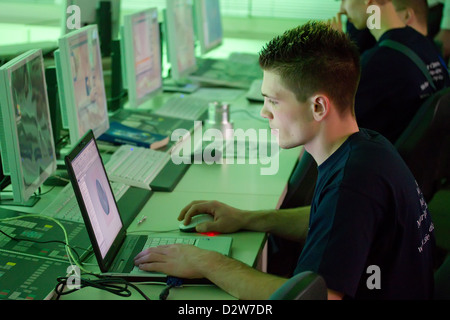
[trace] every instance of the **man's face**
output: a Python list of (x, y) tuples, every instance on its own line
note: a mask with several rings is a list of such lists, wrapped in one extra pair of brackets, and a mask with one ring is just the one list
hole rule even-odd
[(295, 147), (306, 144), (314, 135), (314, 121), (311, 104), (308, 100), (304, 103), (298, 101), (294, 93), (284, 86), (279, 75), (270, 71), (264, 71), (262, 89), (262, 93), (264, 97), (264, 105), (261, 111), (261, 116), (269, 120), (269, 124), (272, 130), (272, 134), (278, 136), (279, 140), (279, 144), (281, 148), (286, 149)]
[(369, 16), (367, 13), (367, 5), (366, 0), (341, 0), (341, 12), (347, 15), (349, 21), (359, 30), (366, 28), (367, 24), (367, 20)]

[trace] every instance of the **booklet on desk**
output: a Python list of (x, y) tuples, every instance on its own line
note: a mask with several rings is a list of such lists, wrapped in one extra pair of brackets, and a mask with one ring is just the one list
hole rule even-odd
[(126, 144), (144, 147), (152, 149), (159, 149), (165, 146), (169, 143), (169, 136), (151, 132), (136, 128), (124, 125), (118, 122), (112, 121), (110, 124), (110, 128), (104, 134), (99, 137), (99, 141), (100, 140), (116, 144)]

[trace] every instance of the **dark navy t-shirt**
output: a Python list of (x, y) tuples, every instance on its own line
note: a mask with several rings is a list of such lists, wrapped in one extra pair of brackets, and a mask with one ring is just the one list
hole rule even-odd
[(438, 90), (450, 85), (449, 73), (440, 62), (439, 54), (431, 41), (415, 30), (409, 27), (388, 30), (383, 34), (376, 45), (361, 56), (361, 80), (356, 94), (355, 109), (358, 126), (377, 131), (394, 143), (410, 122), (421, 105), (434, 91), (421, 71), (412, 60), (402, 53), (387, 47), (380, 47), (379, 43), (386, 39), (394, 40), (405, 45), (414, 51), (426, 64)]
[(295, 272), (314, 271), (324, 277), (328, 288), (345, 294), (346, 298), (367, 299), (426, 299), (432, 297), (433, 285), (433, 258), (434, 238), (433, 225), (426, 204), (413, 176), (393, 146), (381, 135), (370, 130), (362, 129), (347, 139), (345, 143), (322, 164), (318, 168), (318, 176), (315, 193), (312, 201), (308, 236), (299, 259)]

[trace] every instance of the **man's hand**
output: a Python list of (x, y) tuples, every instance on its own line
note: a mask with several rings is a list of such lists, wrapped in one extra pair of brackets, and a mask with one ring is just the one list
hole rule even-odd
[(202, 271), (203, 266), (208, 265), (210, 259), (214, 259), (216, 252), (201, 249), (191, 245), (175, 244), (173, 245), (165, 245), (147, 249), (138, 254), (134, 259), (134, 263), (142, 270), (152, 272), (160, 272), (168, 275), (186, 279), (196, 279), (205, 277)]
[(342, 15), (344, 15), (344, 13), (340, 12), (338, 12), (334, 18), (328, 20), (328, 24), (330, 24), (335, 30), (343, 32), (344, 31), (342, 21)]
[(242, 210), (237, 209), (216, 201), (194, 201), (184, 208), (180, 213), (178, 220), (183, 221), (186, 225), (190, 223), (192, 217), (199, 214), (209, 214), (214, 217), (214, 221), (199, 224), (196, 229), (197, 232), (209, 232), (232, 233), (236, 232), (243, 228), (245, 221), (245, 215)]

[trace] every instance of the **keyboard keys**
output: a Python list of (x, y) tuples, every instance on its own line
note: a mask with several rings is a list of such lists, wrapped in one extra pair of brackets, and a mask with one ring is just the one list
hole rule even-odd
[[(83, 222), (82, 215), (71, 184), (67, 184), (60, 192), (56, 198), (49, 204), (43, 212), (42, 215), (52, 217), (58, 219), (66, 220), (74, 222)], [(128, 190), (129, 186), (121, 183), (111, 183), (111, 187), (117, 201), (122, 197), (124, 193)]]
[(127, 145), (122, 145), (111, 157), (111, 158), (105, 166), (108, 176), (110, 180), (123, 183), (127, 185), (145, 189), (150, 189), (150, 184), (167, 163), (170, 159), (170, 154), (142, 147), (138, 147)]
[(159, 115), (190, 120), (198, 120), (207, 110), (208, 106), (208, 102), (201, 98), (184, 95), (172, 95), (169, 99), (163, 106), (154, 112), (154, 113)]

